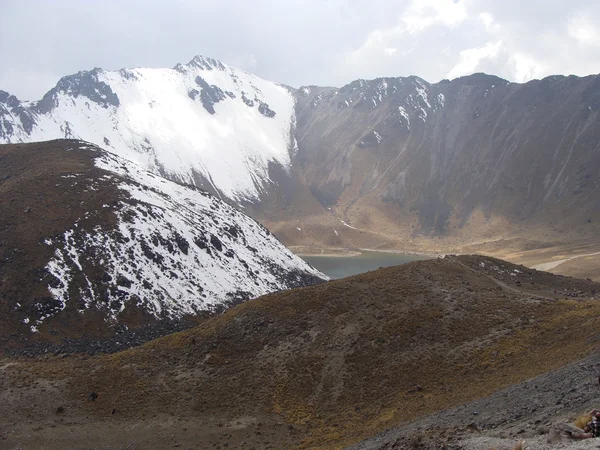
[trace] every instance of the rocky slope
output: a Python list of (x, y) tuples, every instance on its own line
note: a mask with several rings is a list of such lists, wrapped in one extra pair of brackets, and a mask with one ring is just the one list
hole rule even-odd
[[(407, 247), (411, 244), (450, 249), (465, 245), (518, 237), (552, 244), (593, 238), (597, 234), (600, 177), (596, 168), (600, 167), (599, 133), (600, 77), (593, 76), (582, 78), (557, 76), (522, 84), (510, 83), (496, 77), (478, 74), (432, 85), (417, 77), (359, 80), (339, 89), (310, 87), (299, 89), (297, 109), (297, 137), (299, 150), (292, 165), (316, 199), (335, 213), (337, 223), (322, 219), (328, 229), (312, 233), (305, 227), (304, 240), (317, 239), (327, 246), (334, 240), (361, 245), (371, 231), (382, 243), (401, 240)], [(280, 232), (290, 241), (302, 241), (290, 224), (280, 218)], [(348, 225), (365, 232), (359, 237)], [(315, 221), (307, 214), (306, 226)]]
[(558, 424), (572, 422), (580, 415), (597, 407), (598, 388), (597, 375), (600, 371), (600, 357), (595, 353), (579, 361), (499, 391), (487, 397), (452, 408), (388, 430), (348, 448), (348, 450), (393, 450), (417, 448), (424, 450), (438, 450), (445, 447), (449, 450), (486, 450), (497, 449), (514, 450), (517, 443), (524, 442), (524, 448), (530, 450), (582, 450), (599, 448), (597, 439), (579, 440), (571, 439), (559, 431)]
[[(6, 404), (4, 415), (6, 444), (51, 448), (121, 445), (155, 448), (197, 446), (201, 448), (341, 448), (390, 428), (483, 397), (572, 363), (597, 350), (600, 284), (548, 274), (487, 257), (463, 256), (409, 263), (311, 287), (270, 294), (235, 307), (192, 328), (121, 353), (89, 357), (75, 355), (37, 359), (6, 357), (0, 360), (0, 384)], [(532, 422), (556, 420), (542, 415), (547, 411), (561, 420), (588, 407), (596, 388), (598, 358), (594, 357), (548, 378), (547, 374), (519, 390), (501, 392), (490, 401), (456, 409), (439, 421), (408, 430), (418, 439), (469, 436), (467, 425), (494, 433), (506, 432), (518, 436), (519, 427), (538, 433)], [(401, 435), (390, 433), (383, 442), (391, 449)]]
[(59, 140), (43, 143), (0, 146), (0, 276), (0, 340), (14, 344), (21, 340), (88, 335), (105, 335), (119, 330), (155, 323), (157, 319), (175, 320), (221, 309), (235, 303), (270, 292), (319, 282), (325, 277), (289, 251), (261, 225), (211, 194), (166, 180), (91, 144), (73, 140)]

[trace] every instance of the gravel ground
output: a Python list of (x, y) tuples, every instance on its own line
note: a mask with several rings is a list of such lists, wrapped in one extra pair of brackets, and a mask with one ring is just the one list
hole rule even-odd
[[(524, 439), (526, 450), (581, 450), (596, 449), (600, 448), (600, 439), (575, 440), (564, 438), (558, 442), (549, 443), (546, 436), (539, 436), (534, 438)], [(464, 439), (460, 441), (459, 445), (466, 450), (488, 450), (492, 449), (503, 450), (513, 450), (517, 441), (513, 439), (506, 439), (481, 436)]]
[(529, 450), (554, 449), (582, 449), (600, 448), (600, 439), (576, 440), (564, 437), (548, 442), (549, 432), (555, 423), (572, 421), (580, 414), (600, 405), (600, 390), (597, 381), (600, 370), (600, 354), (593, 354), (583, 360), (500, 391), (488, 397), (426, 417), (414, 422), (384, 432), (349, 448), (355, 450), (420, 449), (426, 450), (443, 448), (472, 450), (513, 449), (518, 440), (524, 440)]
[[(197, 322), (185, 320), (164, 320), (135, 329), (128, 329), (122, 326), (116, 328), (113, 336), (102, 339), (88, 336), (77, 339), (64, 339), (59, 343), (43, 342), (30, 343), (23, 341), (18, 342), (21, 347), (3, 349), (6, 355), (15, 356), (36, 357), (46, 355), (60, 355), (64, 357), (74, 354), (84, 354), (93, 355), (99, 353), (114, 353), (138, 346), (151, 340), (195, 326)], [(0, 348), (2, 348), (2, 341), (0, 341)]]

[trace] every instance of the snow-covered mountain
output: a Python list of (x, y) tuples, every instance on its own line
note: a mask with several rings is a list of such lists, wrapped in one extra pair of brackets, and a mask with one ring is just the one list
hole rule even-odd
[(65, 77), (39, 102), (24, 102), (0, 91), (0, 142), (24, 142), (70, 136), (91, 141), (168, 178), (193, 184), (231, 200), (264, 224), (288, 245), (409, 249), (446, 252), (499, 239), (525, 239), (532, 244), (597, 240), (599, 209), (600, 76), (576, 77), (553, 76), (519, 85), (491, 75), (477, 74), (431, 84), (416, 76), (357, 80), (341, 87), (306, 86), (297, 90), (273, 83), (209, 58), (196, 57), (190, 63), (170, 69), (94, 70)]
[(211, 194), (175, 183), (153, 174), (126, 160), (90, 144), (73, 140), (60, 140), (46, 143), (0, 146), (0, 190), (2, 211), (0, 245), (4, 255), (0, 288), (2, 317), (11, 323), (20, 323), (32, 331), (38, 331), (41, 326), (57, 327), (62, 317), (96, 314), (112, 323), (136, 311), (151, 321), (164, 318), (177, 319), (216, 309), (270, 292), (319, 282), (326, 277), (289, 251), (263, 226)]
[(38, 102), (23, 102), (0, 90), (0, 143), (29, 142), (60, 138), (82, 139), (99, 145), (156, 173), (221, 194), (233, 200), (255, 201), (269, 183), (269, 164), (277, 164), (287, 170), (296, 145), (293, 135), (295, 125), (294, 98), (289, 88), (263, 79), (210, 58), (196, 56), (187, 64), (179, 64), (171, 69), (126, 69), (115, 71), (96, 69), (64, 77)]

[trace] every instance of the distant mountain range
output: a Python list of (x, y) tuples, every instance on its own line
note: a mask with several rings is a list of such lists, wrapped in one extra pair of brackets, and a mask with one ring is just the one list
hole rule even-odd
[[(417, 77), (358, 80), (340, 88), (311, 86), (295, 89), (262, 79), (209, 58), (197, 57), (172, 69), (93, 70), (65, 77), (39, 101), (22, 101), (0, 90), (0, 375), (7, 427), (0, 436), (12, 448), (46, 445), (55, 448), (128, 444), (145, 447), (286, 448), (455, 448), (509, 447), (517, 437), (545, 444), (552, 425), (591, 408), (600, 362), (593, 354), (598, 327), (600, 265), (594, 257), (600, 250), (600, 77), (553, 77), (518, 85), (484, 73), (432, 84)], [(485, 255), (447, 255), (331, 281), (282, 244), (314, 248), (354, 247), (438, 252), (473, 251), (501, 254), (528, 262), (518, 265)], [(586, 265), (587, 280), (532, 269), (540, 257), (546, 268), (570, 264), (573, 253)]]
[[(432, 85), (419, 78), (384, 78), (368, 81), (359, 80), (339, 89), (306, 88), (299, 91), (297, 109), (297, 139), (299, 148), (293, 166), (313, 195), (324, 205), (331, 207), (345, 223), (359, 229), (384, 234), (383, 240), (422, 241), (443, 241), (438, 247), (457, 248), (463, 245), (506, 238), (522, 237), (535, 241), (570, 241), (595, 238), (600, 214), (600, 76), (590, 76), (585, 78), (556, 76), (523, 84), (510, 83), (497, 77), (478, 74)], [(331, 230), (328, 235), (332, 243), (338, 238)], [(348, 236), (348, 240), (361, 238)]]
[(600, 77), (554, 76), (524, 84), (511, 83), (494, 76), (479, 74), (433, 84), (417, 77), (358, 80), (340, 88), (309, 86), (295, 89), (264, 80), (213, 59), (197, 56), (187, 64), (179, 64), (172, 69), (125, 69), (118, 71), (93, 70), (65, 77), (38, 102), (22, 102), (7, 93), (0, 92), (0, 142), (26, 142), (61, 137), (82, 139), (95, 143), (162, 176), (201, 187), (243, 207), (287, 244), (329, 247), (361, 247), (440, 251), (508, 247), (523, 249), (596, 240), (600, 218), (600, 121)]

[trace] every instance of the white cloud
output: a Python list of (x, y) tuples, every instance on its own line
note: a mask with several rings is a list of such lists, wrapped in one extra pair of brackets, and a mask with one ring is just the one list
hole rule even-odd
[(253, 53), (246, 54), (240, 55), (231, 59), (228, 63), (233, 66), (243, 69), (247, 71), (251, 71), (258, 67), (259, 63), (256, 57)]
[(485, 59), (493, 60), (497, 58), (502, 46), (502, 41), (501, 41), (487, 43), (485, 46), (468, 49), (460, 52), (460, 60), (450, 71), (447, 76), (447, 77), (451, 79), (477, 72), (481, 62)]
[(581, 13), (570, 19), (567, 27), (569, 36), (579, 42), (579, 43), (596, 45), (600, 44), (600, 30), (591, 21), (589, 16)]
[[(545, 0), (543, 8), (536, 2), (521, 2), (511, 0), (411, 0), (398, 10), (396, 20), (372, 29), (364, 39), (352, 48), (342, 53), (334, 76), (346, 82), (351, 80), (346, 74), (354, 73), (361, 77), (418, 75), (432, 82), (448, 77), (452, 78), (480, 71), (497, 75), (512, 81), (522, 82), (555, 74), (571, 74), (583, 75), (600, 72), (600, 1), (593, 7), (587, 0), (570, 0), (568, 5), (558, 0)], [(399, 49), (392, 53), (385, 49)]]
[[(395, 75), (392, 73), (376, 73), (373, 69), (388, 70), (400, 62), (412, 57), (422, 57), (415, 54), (418, 48), (419, 36), (425, 34), (437, 27), (448, 28), (456, 27), (467, 18), (466, 4), (449, 0), (411, 0), (404, 9), (400, 9), (398, 17), (396, 22), (387, 27), (373, 30), (368, 34), (360, 46), (344, 53), (341, 57), (341, 68), (345, 73), (362, 71), (361, 77), (375, 77), (385, 75)], [(380, 58), (382, 54), (388, 57), (388, 62), (382, 62)], [(403, 75), (416, 74), (416, 70)], [(422, 76), (428, 76), (429, 74), (418, 73)], [(410, 67), (410, 63), (405, 66)]]
[(513, 79), (518, 82), (525, 82), (537, 78), (541, 78), (552, 73), (541, 63), (537, 61), (530, 55), (519, 52), (515, 52), (510, 58), (510, 61), (512, 68)]
[[(125, 67), (171, 67), (198, 54), (217, 58), (266, 78), (294, 86), (313, 84), (340, 86), (358, 78), (416, 75), (434, 82), (447, 76), (479, 71), (495, 74), (511, 81), (522, 81), (553, 74), (585, 75), (600, 72), (600, 1), (590, 0), (370, 0), (367, 8), (363, 0), (287, 0), (280, 2), (269, 0), (222, 0), (218, 2), (203, 0), (178, 0), (175, 7), (164, 0), (104, 0), (100, 2), (86, 2), (79, 0), (54, 0), (50, 2), (35, 0), (1, 0), (3, 21), (0, 31), (0, 52), (4, 71), (0, 71), (0, 88), (27, 99), (38, 99), (55, 84), (60, 76), (95, 67), (114, 69)], [(23, 33), (24, 24), (37, 33)]]
[(452, 0), (414, 0), (401, 16), (401, 22), (408, 33), (412, 34), (421, 32), (434, 25), (438, 24), (442, 24), (450, 27), (455, 26), (467, 18), (467, 12), (464, 2), (456, 2)]
[(498, 24), (495, 23), (494, 18), (492, 15), (486, 12), (484, 12), (479, 14), (479, 18), (483, 23), (487, 30), (493, 30), (497, 31), (499, 27)]

